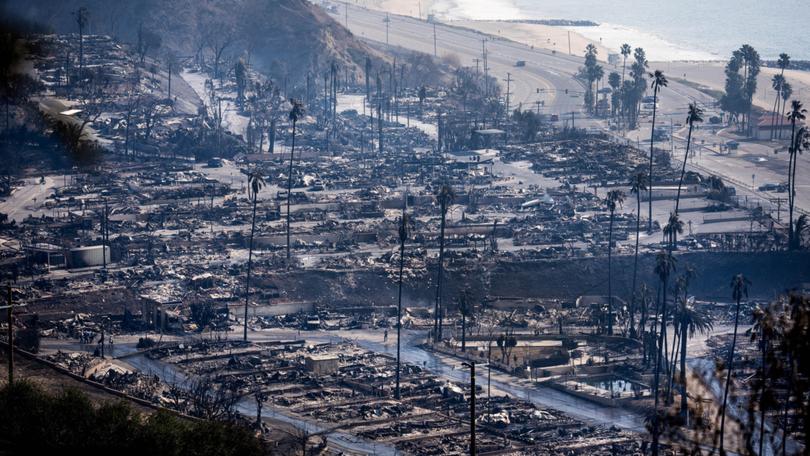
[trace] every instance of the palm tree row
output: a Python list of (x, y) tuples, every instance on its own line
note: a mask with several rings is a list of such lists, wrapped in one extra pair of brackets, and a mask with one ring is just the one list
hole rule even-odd
[(771, 140), (776, 139), (776, 134), (777, 130), (775, 127), (778, 120), (780, 127), (782, 119), (777, 113), (780, 112), (780, 103), (782, 101), (782, 92), (785, 87), (786, 81), (784, 74), (785, 69), (789, 67), (790, 63), (790, 58), (788, 54), (782, 53), (780, 55), (777, 63), (781, 70), (779, 74), (773, 76), (772, 81), (772, 87), (775, 92), (775, 96), (774, 107), (772, 112), (771, 123), (772, 125), (770, 138)]

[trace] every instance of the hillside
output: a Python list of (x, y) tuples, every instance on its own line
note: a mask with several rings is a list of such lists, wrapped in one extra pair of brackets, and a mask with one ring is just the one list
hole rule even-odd
[(150, 53), (160, 55), (170, 49), (187, 58), (202, 56), (209, 62), (213, 61), (215, 49), (225, 47), (222, 56), (225, 61), (241, 57), (248, 59), (259, 69), (279, 80), (287, 77), (291, 81), (302, 81), (309, 70), (317, 74), (336, 61), (342, 70), (358, 78), (362, 76), (366, 56), (370, 55), (377, 60), (383, 57), (360, 41), (323, 11), (305, 0), (164, 0), (133, 0), (125, 2), (110, 2), (102, 0), (65, 0), (58, 2), (46, 0), (9, 0), (4, 3), (3, 16), (25, 19), (42, 24), (60, 33), (76, 33), (78, 29), (74, 12), (83, 6), (87, 8), (89, 15), (85, 34), (108, 34), (135, 45), (138, 39), (139, 29), (158, 36), (161, 42), (160, 48)]

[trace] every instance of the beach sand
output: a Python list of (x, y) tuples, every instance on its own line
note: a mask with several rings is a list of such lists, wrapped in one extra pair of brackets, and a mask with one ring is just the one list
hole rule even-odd
[[(569, 53), (569, 34), (571, 54), (583, 56), (587, 45), (592, 43), (597, 45), (600, 60), (607, 61), (608, 49), (574, 31), (570, 31), (564, 27), (535, 24), (494, 21), (453, 20), (444, 22), (450, 25), (464, 27), (543, 49), (553, 50), (560, 53)], [(389, 13), (426, 19), (427, 15), (434, 3), (432, 0), (355, 0), (356, 5)]]
[(449, 25), (461, 26), (529, 45), (538, 48), (553, 50), (559, 53), (569, 54), (569, 36), (571, 54), (583, 57), (587, 44), (596, 44), (599, 59), (605, 62), (610, 51), (606, 48), (594, 42), (575, 32), (570, 31), (564, 27), (536, 24), (496, 21), (449, 21)]
[[(723, 91), (725, 83), (725, 62), (650, 62), (650, 69), (660, 69), (671, 78), (685, 79), (692, 82), (706, 86), (714, 90)], [(772, 111), (776, 94), (771, 85), (771, 78), (781, 70), (774, 68), (767, 68), (763, 67), (758, 77), (757, 84), (757, 92), (753, 100), (755, 105), (767, 111)], [(810, 72), (797, 70), (785, 70), (785, 79), (791, 84), (793, 91), (792, 99), (810, 100)]]
[[(456, 20), (447, 24), (469, 28), (543, 49), (554, 50), (559, 53), (568, 53), (568, 35), (570, 30), (565, 27), (523, 23), (511, 23), (495, 21), (484, 21)], [(650, 62), (650, 69), (661, 69), (672, 79), (683, 79), (705, 86), (714, 91), (723, 91), (725, 82), (725, 62), (715, 61), (667, 61), (663, 62)], [(395, 14), (425, 18), (435, 2), (431, 0), (354, 0), (355, 4), (372, 9), (385, 11)], [(758, 79), (758, 89), (754, 101), (755, 105), (766, 110), (772, 110), (775, 94), (771, 86), (771, 77), (780, 70), (763, 67)], [(810, 71), (787, 70), (784, 75), (793, 88), (792, 98), (810, 100)], [(574, 31), (570, 31), (571, 54), (582, 56), (588, 44), (596, 44), (599, 53), (598, 58), (605, 62), (610, 52), (605, 46)]]

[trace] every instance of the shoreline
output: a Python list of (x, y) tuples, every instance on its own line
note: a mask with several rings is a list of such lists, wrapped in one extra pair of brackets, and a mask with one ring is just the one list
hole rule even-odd
[(609, 54), (618, 54), (621, 44), (627, 42), (634, 48), (639, 46), (644, 48), (650, 61), (663, 62), (714, 62), (723, 61), (723, 57), (699, 50), (686, 48), (675, 43), (670, 42), (652, 33), (631, 28), (626, 26), (572, 18), (532, 18), (524, 17), (518, 12), (509, 10), (508, 14), (497, 14), (498, 5), (491, 5), (490, 10), (495, 12), (494, 17), (488, 18), (477, 17), (484, 13), (476, 10), (467, 13), (465, 17), (453, 17), (448, 13), (456, 3), (446, 0), (355, 0), (355, 5), (392, 14), (414, 17), (423, 20), (434, 14), (438, 20), (448, 25), (464, 27), (487, 34), (529, 45), (534, 47), (562, 53), (569, 54), (569, 45), (568, 40), (570, 35), (570, 55), (583, 56), (587, 44), (596, 44), (599, 53), (598, 59), (607, 63)]
[[(609, 54), (614, 52), (608, 46), (586, 36), (584, 29), (598, 29), (604, 26), (576, 27), (555, 26), (532, 23), (519, 19), (495, 20), (442, 20), (446, 25), (470, 29), (481, 33), (562, 54), (569, 55), (568, 41), (569, 31), (571, 41), (570, 54), (579, 57), (583, 56), (586, 46), (591, 43), (597, 46), (599, 60), (606, 63)], [(715, 91), (723, 91), (725, 83), (724, 67), (727, 60), (721, 56), (716, 56), (712, 59), (698, 58), (665, 59), (645, 47), (650, 65), (650, 69), (660, 69), (673, 78), (685, 79)], [(354, 0), (357, 6), (398, 15), (420, 18), (426, 21), (428, 12), (439, 0)], [(771, 86), (771, 77), (779, 71), (775, 68), (763, 67), (758, 79), (758, 91), (753, 101), (755, 105), (768, 111), (772, 109), (774, 92)], [(801, 99), (810, 96), (810, 71), (787, 69), (784, 75), (793, 86), (794, 98)], [(621, 63), (609, 67), (621, 69)]]

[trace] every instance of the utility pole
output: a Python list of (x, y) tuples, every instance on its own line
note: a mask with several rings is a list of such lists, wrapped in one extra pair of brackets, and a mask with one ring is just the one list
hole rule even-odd
[(8, 329), (7, 327), (8, 359), (8, 384), (13, 385), (14, 358), (13, 347), (13, 315), (12, 290), (11, 286), (8, 286), (7, 291), (8, 295), (7, 314), (7, 321)]
[(386, 26), (386, 45), (389, 45), (389, 32), (390, 18), (388, 14), (386, 14), (386, 18), (382, 21), (385, 22)]
[(482, 60), (478, 58), (474, 58), (473, 61), (475, 62), (476, 66), (476, 75), (480, 74), (479, 68), (479, 64), (481, 61)]
[(506, 139), (507, 145), (509, 138), (509, 128), (510, 106), (510, 96), (511, 84), (512, 80), (511, 77), (511, 73), (507, 73), (507, 78), (504, 80), (507, 82), (506, 103), (506, 121), (505, 123)]
[(28, 304), (19, 304), (13, 305), (12, 288), (9, 284), (7, 287), (7, 306), (0, 306), (0, 309), (6, 308), (7, 312), (7, 346), (8, 368), (8, 384), (11, 385), (14, 380), (13, 376), (14, 366), (14, 356), (13, 349), (14, 345), (13, 334), (13, 309), (16, 307), (24, 307)]
[(774, 198), (770, 199), (771, 204), (772, 203), (776, 203), (777, 205), (777, 222), (781, 223), (781, 204), (788, 201), (784, 198), (777, 197), (779, 198)]
[(433, 33), (434, 53), (434, 57), (437, 57), (437, 40), (436, 25), (434, 21), (433, 26)]
[(470, 425), (470, 456), (476, 456), (476, 424), (475, 401), (476, 388), (475, 385), (475, 362), (464, 362), (461, 364), (470, 368)]
[(488, 74), (487, 52), (486, 47), (486, 39), (482, 39), (482, 51), (483, 67), (485, 79), (484, 80), (485, 97), (489, 97)]
[(572, 55), (571, 48), (571, 39), (570, 32), (569, 30), (567, 34), (568, 38), (568, 51), (569, 55)]
[(108, 206), (108, 202), (106, 198), (104, 198), (104, 213), (102, 231), (102, 247), (103, 267), (106, 272), (107, 266), (107, 260), (106, 256), (108, 239), (108, 219), (109, 213)]

